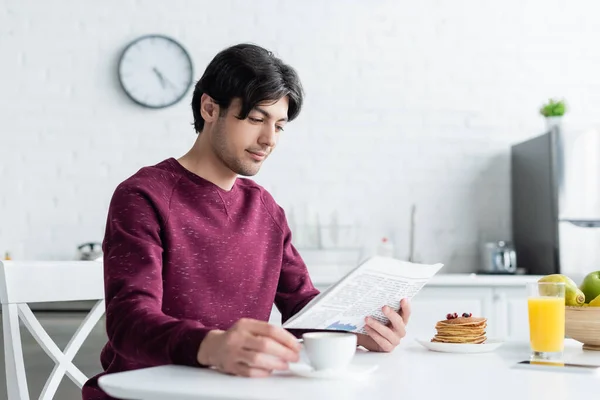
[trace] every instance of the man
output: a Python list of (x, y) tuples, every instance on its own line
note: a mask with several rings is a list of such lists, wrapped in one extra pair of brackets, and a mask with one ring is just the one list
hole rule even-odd
[[(286, 370), (289, 362), (298, 361), (299, 345), (295, 337), (282, 328), (267, 323), (274, 302), (285, 320), (299, 311), (318, 294), (309, 277), (305, 264), (291, 242), (291, 234), (284, 213), (268, 192), (251, 180), (237, 176), (254, 176), (275, 147), (286, 124), (298, 116), (303, 102), (302, 88), (296, 72), (268, 51), (255, 45), (241, 44), (223, 50), (211, 62), (195, 88), (192, 105), (197, 140), (189, 152), (177, 160), (172, 158), (142, 169), (119, 185), (113, 195), (109, 210), (103, 247), (105, 276), (107, 344), (100, 355), (105, 374), (164, 364), (177, 364), (200, 367), (214, 367), (225, 373), (253, 377), (268, 376), (273, 370)], [(375, 320), (368, 322), (368, 335), (360, 335), (358, 343), (370, 350), (391, 351), (405, 334), (405, 325), (410, 313), (409, 303), (402, 302), (400, 315), (387, 308), (383, 311), (391, 321), (387, 327)], [(97, 376), (88, 381), (83, 390), (83, 399), (110, 399), (97, 386)]]

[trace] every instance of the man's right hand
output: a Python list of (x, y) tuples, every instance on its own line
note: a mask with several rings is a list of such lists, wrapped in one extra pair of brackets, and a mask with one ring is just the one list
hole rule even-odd
[(226, 331), (216, 330), (209, 332), (201, 343), (197, 357), (198, 362), (203, 365), (212, 366), (228, 374), (252, 377), (262, 377), (267, 376), (274, 370), (287, 370), (289, 362), (296, 362), (299, 358), (300, 345), (294, 336), (282, 328), (263, 321), (248, 319), (241, 319)]

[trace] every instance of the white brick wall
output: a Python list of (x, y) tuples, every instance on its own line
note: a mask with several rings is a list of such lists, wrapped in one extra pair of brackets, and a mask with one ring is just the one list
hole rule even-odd
[(510, 235), (508, 151), (510, 144), (540, 133), (544, 124), (536, 109), (549, 96), (566, 96), (571, 108), (567, 121), (573, 126), (587, 126), (600, 121), (600, 96), (599, 7), (596, 1), (510, 0), (495, 2), (473, 0), (371, 1), (328, 0), (203, 2), (194, 0), (160, 1), (63, 1), (3, 0), (0, 9), (0, 251), (10, 250), (15, 258), (42, 259), (72, 258), (77, 244), (102, 238), (107, 207), (114, 186), (142, 166), (183, 154), (194, 141), (189, 106), (191, 95), (173, 108), (153, 112), (136, 106), (121, 92), (115, 72), (117, 59), (124, 46), (139, 35), (156, 32), (176, 37), (191, 51), (198, 79), (209, 61), (223, 47), (248, 40), (270, 48), (299, 71), (306, 90), (306, 106), (299, 119), (287, 128), (278, 149), (256, 179), (270, 189), (283, 207), (297, 211), (307, 204), (326, 221), (336, 209), (341, 221), (363, 223), (369, 241), (383, 234), (394, 236), (398, 257), (406, 257), (410, 204), (417, 203), (417, 255), (424, 261), (447, 263), (447, 271), (475, 271), (478, 240), (506, 238)]

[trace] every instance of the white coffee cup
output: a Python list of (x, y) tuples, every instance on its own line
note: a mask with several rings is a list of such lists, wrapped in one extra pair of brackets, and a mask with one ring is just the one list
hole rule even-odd
[(351, 333), (337, 332), (311, 332), (302, 335), (305, 351), (312, 367), (316, 370), (332, 370), (345, 368), (352, 360), (356, 352), (357, 340), (357, 336)]

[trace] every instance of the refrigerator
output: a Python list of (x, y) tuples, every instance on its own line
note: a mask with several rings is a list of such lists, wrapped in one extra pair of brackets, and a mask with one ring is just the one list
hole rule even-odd
[(600, 131), (596, 129), (572, 131), (554, 127), (545, 133), (520, 143), (511, 146), (511, 187), (512, 233), (518, 263), (528, 274), (541, 275), (561, 273), (578, 280), (589, 272), (600, 270)]

